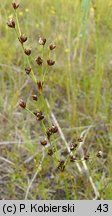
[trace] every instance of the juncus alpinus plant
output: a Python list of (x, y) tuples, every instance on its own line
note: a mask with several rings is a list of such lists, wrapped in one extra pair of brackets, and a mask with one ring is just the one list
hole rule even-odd
[[(19, 106), (24, 110), (25, 110), (35, 118), (37, 122), (40, 126), (43, 136), (43, 137), (40, 141), (40, 146), (41, 144), (44, 153), (36, 174), (35, 174), (28, 187), (25, 198), (27, 198), (31, 185), (34, 179), (42, 167), (43, 159), (45, 161), (46, 155), (52, 157), (57, 170), (61, 172), (66, 172), (67, 165), (74, 162), (77, 166), (80, 173), (82, 173), (79, 163), (82, 162), (85, 170), (88, 172), (87, 178), (88, 177), (93, 190), (97, 199), (99, 197), (99, 193), (96, 188), (94, 183), (89, 173), (88, 168), (85, 162), (89, 160), (92, 161), (97, 157), (102, 158), (104, 154), (100, 150), (96, 155), (91, 157), (88, 153), (84, 153), (83, 149), (82, 147), (88, 132), (90, 128), (82, 133), (80, 137), (75, 139), (72, 143), (68, 144), (60, 127), (54, 115), (50, 110), (50, 107), (44, 93), (44, 88), (46, 84), (46, 78), (48, 75), (50, 68), (55, 66), (55, 59), (51, 56), (55, 56), (51, 53), (55, 52), (56, 46), (53, 42), (49, 43), (45, 36), (38, 36), (38, 46), (41, 46), (41, 53), (36, 56), (34, 60), (37, 65), (37, 73), (34, 72), (32, 63), (31, 62), (32, 51), (31, 47), (27, 47), (28, 36), (23, 31), (20, 27), (18, 17), (19, 3), (15, 2), (12, 2), (12, 7), (14, 11), (14, 18), (10, 19), (7, 23), (8, 27), (14, 31), (21, 46), (27, 63), (24, 69), (26, 74), (33, 82), (36, 87), (37, 92), (33, 93), (31, 98), (32, 102), (37, 104), (37, 110), (30, 110), (27, 105), (27, 99), (20, 98), (19, 102)], [(56, 142), (57, 136), (61, 136), (64, 144), (63, 151), (65, 151), (65, 146), (67, 150), (67, 153), (65, 157), (63, 157), (60, 151), (59, 147)], [(78, 154), (78, 149), (81, 150), (81, 158), (80, 156), (80, 152), (79, 150), (79, 155), (76, 155), (76, 151)], [(47, 59), (44, 54), (46, 49), (47, 53)]]

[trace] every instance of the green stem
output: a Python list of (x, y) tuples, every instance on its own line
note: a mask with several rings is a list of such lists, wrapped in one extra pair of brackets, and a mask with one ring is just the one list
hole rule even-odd
[(19, 36), (21, 36), (21, 31), (19, 23), (18, 16), (16, 10), (15, 11), (16, 21), (19, 33)]
[(36, 115), (32, 112), (32, 111), (27, 108), (24, 109), (26, 110), (31, 114), (34, 116)]

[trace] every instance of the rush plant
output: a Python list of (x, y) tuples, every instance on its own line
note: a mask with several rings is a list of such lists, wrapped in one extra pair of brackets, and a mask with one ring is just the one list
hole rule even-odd
[[(18, 105), (24, 110), (28, 112), (32, 117), (36, 119), (36, 123), (40, 125), (41, 131), (43, 138), (41, 138), (40, 143), (42, 149), (43, 155), (40, 164), (27, 189), (25, 198), (27, 198), (29, 191), (34, 180), (39, 172), (42, 168), (43, 162), (46, 157), (52, 157), (54, 162), (54, 166), (56, 167), (57, 172), (66, 172), (67, 167), (70, 163), (74, 163), (77, 167), (79, 172), (82, 174), (82, 170), (80, 166), (80, 162), (82, 163), (84, 168), (88, 175), (87, 176), (90, 182), (92, 188), (94, 192), (96, 200), (99, 196), (99, 192), (97, 190), (88, 170), (86, 163), (87, 160), (93, 161), (97, 157), (102, 158), (104, 154), (100, 151), (93, 157), (88, 154), (84, 153), (83, 149), (83, 145), (85, 141), (87, 135), (91, 127), (87, 129), (81, 133), (80, 137), (76, 138), (72, 143), (68, 144), (62, 131), (60, 126), (57, 121), (53, 112), (51, 111), (50, 106), (45, 94), (46, 78), (48, 76), (50, 68), (55, 67), (56, 61), (53, 57), (55, 52), (56, 46), (53, 42), (49, 43), (47, 37), (38, 35), (38, 44), (41, 48), (38, 52), (39, 54), (33, 60), (33, 62), (36, 62), (37, 68), (35, 73), (33, 68), (33, 64), (31, 60), (33, 50), (26, 45), (29, 38), (20, 26), (18, 17), (19, 3), (13, 2), (12, 7), (14, 11), (14, 18), (9, 19), (7, 23), (8, 27), (14, 31), (16, 35), (18, 42), (22, 48), (24, 55), (26, 59), (26, 65), (24, 69), (26, 75), (31, 79), (35, 86), (36, 91), (32, 94), (31, 101), (36, 104), (37, 110), (30, 110), (27, 104), (27, 99), (20, 98)], [(60, 135), (63, 142), (63, 152), (60, 151), (59, 145), (57, 145), (57, 140)], [(67, 153), (63, 158), (63, 153), (67, 148)], [(45, 54), (45, 53), (47, 53), (47, 58)]]

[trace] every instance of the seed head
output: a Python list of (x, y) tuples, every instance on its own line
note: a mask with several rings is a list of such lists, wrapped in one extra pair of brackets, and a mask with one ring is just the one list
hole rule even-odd
[(26, 38), (25, 34), (23, 34), (18, 38), (21, 44), (25, 43), (27, 40), (27, 36)]
[(50, 147), (48, 150), (48, 155), (51, 156), (53, 155), (54, 151), (54, 149), (53, 151)]
[(77, 148), (77, 143), (71, 143), (70, 145), (70, 149), (71, 151)]
[(29, 49), (25, 48), (24, 51), (25, 54), (29, 56), (31, 53), (31, 49)]
[(15, 23), (14, 19), (10, 19), (7, 23), (8, 27), (13, 28), (15, 28)]
[(15, 11), (19, 6), (19, 3), (13, 2), (12, 1), (12, 5)]
[(70, 148), (71, 151), (74, 150), (74, 145), (72, 144), (71, 143)]
[(54, 43), (50, 43), (49, 47), (51, 51), (52, 50), (56, 48), (56, 46)]
[(58, 127), (54, 125), (52, 125), (51, 130), (52, 133), (57, 133), (58, 131)]
[(50, 66), (54, 65), (55, 63), (56, 62), (50, 59), (48, 61), (47, 59), (47, 64)]
[(83, 142), (83, 137), (81, 137), (76, 140), (79, 142)]
[(52, 136), (52, 132), (51, 128), (48, 128), (48, 129), (46, 133), (47, 133), (47, 138), (50, 139), (51, 134)]
[(32, 68), (29, 67), (25, 68), (25, 71), (27, 75), (29, 75), (31, 71), (31, 69)]
[(85, 161), (89, 160), (89, 155), (87, 153), (84, 157), (84, 160), (87, 160)]
[(41, 141), (40, 140), (41, 145), (46, 146), (47, 144), (47, 140), (45, 139)]
[(100, 150), (97, 154), (98, 159), (99, 158), (103, 158), (103, 152), (101, 151)]
[(37, 111), (39, 112), (33, 112), (35, 116), (36, 116), (38, 121), (40, 121), (44, 119), (44, 115), (43, 115), (42, 111)]
[(41, 57), (40, 56), (36, 58), (36, 61), (38, 65), (42, 65), (43, 61)]
[(63, 172), (65, 168), (65, 164), (64, 160), (60, 160), (57, 168), (62, 172)]
[(70, 156), (70, 160), (71, 162), (75, 162), (76, 161), (76, 157), (74, 156)]
[(19, 106), (24, 109), (26, 108), (26, 103), (22, 98), (19, 102)]
[(46, 38), (39, 37), (39, 41), (38, 39), (39, 44), (44, 46), (46, 42)]
[(40, 120), (44, 119), (44, 116), (41, 111), (36, 113), (38, 114), (36, 115), (38, 120), (40, 121)]
[(33, 100), (36, 101), (37, 101), (37, 95), (32, 95)]

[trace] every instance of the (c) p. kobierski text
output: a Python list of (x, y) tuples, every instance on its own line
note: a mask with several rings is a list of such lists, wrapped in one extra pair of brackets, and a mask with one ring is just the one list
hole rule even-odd
[(40, 212), (44, 212), (42, 213), (46, 212), (50, 213), (51, 212), (60, 212), (58, 213), (65, 212), (69, 212), (67, 213), (72, 212), (70, 213), (75, 212), (75, 208), (74, 204), (70, 205), (70, 204), (63, 205), (59, 205), (45, 204), (45, 203), (41, 205), (38, 205), (37, 203), (35, 204), (30, 204), (30, 206), (28, 206), (28, 210), (27, 207), (25, 204), (20, 204), (20, 212), (25, 212), (27, 210), (27, 212), (35, 213), (38, 212), (36, 213)]

